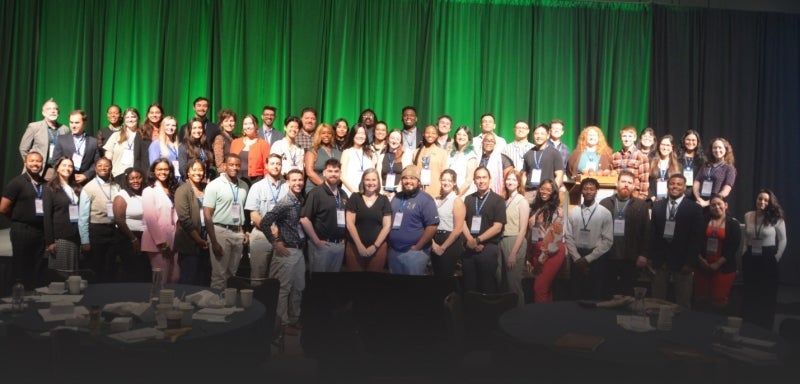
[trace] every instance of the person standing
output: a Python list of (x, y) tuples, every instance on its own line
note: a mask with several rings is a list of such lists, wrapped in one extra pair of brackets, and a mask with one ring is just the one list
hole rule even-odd
[[(298, 133), (296, 138), (297, 144), (303, 151), (308, 151), (312, 149), (314, 133), (317, 127), (317, 114), (315, 108), (307, 107), (301, 111), (300, 119), (301, 123), (301, 128)], [(304, 161), (301, 156), (300, 162)]]
[(105, 127), (99, 129), (96, 134), (96, 138), (101, 156), (105, 156), (105, 150), (103, 147), (108, 138), (114, 133), (120, 131), (122, 124), (122, 110), (118, 105), (112, 104), (107, 109), (106, 117), (109, 124)]
[(559, 119), (553, 119), (550, 123), (550, 127), (549, 134), (550, 132), (549, 145), (558, 151), (562, 158), (563, 162), (563, 168), (566, 169), (567, 167), (567, 162), (570, 157), (570, 148), (561, 141), (561, 137), (563, 136), (564, 132), (564, 122)]
[(436, 126), (430, 125), (425, 128), (423, 138), (423, 142), (419, 148), (417, 148), (413, 155), (413, 159), (412, 163), (421, 169), (421, 183), (423, 190), (432, 195), (439, 193), (441, 188), (439, 180), (442, 170), (447, 169), (448, 155), (447, 151), (436, 145), (438, 135)]
[(186, 172), (186, 182), (179, 186), (175, 193), (175, 209), (177, 216), (177, 221), (174, 244), (174, 251), (177, 252), (180, 270), (179, 284), (203, 285), (206, 277), (208, 264), (208, 243), (206, 239), (206, 232), (202, 206), (204, 198), (204, 190), (206, 185), (203, 181), (205, 177), (205, 165), (201, 160), (195, 159), (189, 163)]
[(537, 303), (553, 301), (552, 285), (564, 262), (565, 256), (565, 248), (563, 243), (564, 229), (564, 215), (560, 205), (560, 201), (555, 182), (546, 178), (541, 184), (531, 208), (532, 214), (528, 222), (529, 230), (532, 246), (528, 248), (529, 257), (533, 266), (533, 273), (535, 277), (533, 289), (534, 293), (534, 300)]
[[(305, 263), (302, 250), (305, 241), (305, 237), (300, 224), (300, 208), (303, 202), (302, 194), (304, 179), (303, 172), (295, 168), (286, 173), (287, 184), (289, 191), (270, 211), (266, 212), (259, 224), (259, 229), (274, 247), (274, 254), (269, 268), (270, 278), (278, 279), (280, 283), (277, 310), (277, 315), (280, 319), (284, 334), (294, 336), (299, 335), (299, 322), (301, 311), (302, 293), (305, 287)], [(272, 231), (273, 223), (277, 229)]]
[(606, 289), (607, 275), (606, 268), (608, 257), (607, 253), (614, 244), (613, 227), (613, 218), (610, 211), (598, 203), (596, 196), (600, 186), (598, 181), (593, 178), (586, 178), (581, 181), (581, 192), (583, 199), (583, 203), (568, 212), (568, 219), (566, 223), (565, 238), (567, 253), (573, 263), (571, 279), (578, 298), (585, 299), (604, 300), (610, 297)]
[(337, 159), (327, 159), (323, 172), (324, 183), (314, 188), (308, 193), (305, 203), (302, 207), (300, 222), (309, 241), (308, 246), (309, 268), (310, 272), (340, 272), (344, 256), (344, 240), (346, 232), (345, 209), (348, 199), (343, 190), (339, 188), (340, 184), (341, 164)]
[(451, 278), (455, 275), (456, 266), (464, 251), (462, 234), (465, 221), (466, 210), (463, 200), (459, 197), (457, 189), (457, 180), (456, 172), (451, 169), (445, 169), (440, 176), (441, 191), (435, 200), (440, 221), (434, 236), (431, 249), (431, 264), (434, 275), (444, 278)]
[(274, 127), (274, 122), (276, 119), (276, 113), (277, 109), (273, 106), (266, 105), (262, 109), (262, 125), (259, 131), (259, 136), (271, 145), (284, 137), (284, 134)]
[(210, 108), (210, 100), (202, 96), (196, 98), (193, 102), (193, 108), (195, 115), (192, 119), (181, 127), (179, 133), (179, 137), (183, 140), (191, 136), (185, 134), (185, 131), (189, 130), (192, 126), (192, 120), (196, 119), (200, 121), (203, 129), (202, 137), (206, 140), (202, 144), (207, 148), (211, 148), (215, 138), (220, 132), (219, 126), (208, 119), (207, 115)]
[(556, 184), (556, 191), (560, 188), (561, 183), (563, 179), (563, 160), (558, 152), (548, 144), (549, 133), (546, 124), (538, 124), (533, 130), (534, 145), (524, 156), (522, 170), (522, 175), (525, 187), (525, 197), (529, 204), (533, 202), (538, 188), (542, 180), (548, 179), (553, 180)]
[(249, 235), (243, 229), (245, 217), (243, 207), (247, 197), (248, 187), (246, 183), (238, 178), (241, 162), (237, 154), (228, 154), (225, 161), (226, 165), (226, 171), (206, 186), (203, 207), (204, 220), (208, 234), (208, 239), (211, 245), (210, 259), (212, 272), (211, 279), (211, 288), (222, 289), (226, 287), (227, 279), (235, 275), (242, 257), (243, 246), (248, 242)]
[(161, 158), (151, 165), (147, 181), (148, 187), (142, 191), (143, 219), (145, 226), (142, 237), (142, 250), (148, 253), (152, 268), (162, 268), (162, 283), (178, 283), (180, 276), (180, 267), (178, 263), (178, 255), (174, 248), (174, 242), (176, 230), (177, 216), (174, 205), (175, 192), (178, 186), (173, 166), (167, 159)]
[(117, 226), (117, 242), (121, 264), (123, 272), (121, 281), (132, 282), (150, 282), (152, 278), (150, 264), (148, 259), (141, 249), (141, 243), (144, 226), (142, 219), (143, 215), (142, 192), (144, 185), (144, 172), (135, 168), (130, 168), (125, 171), (123, 180), (119, 192), (114, 199), (113, 207), (114, 211), (114, 220)]
[(69, 132), (68, 127), (58, 122), (59, 112), (58, 104), (51, 98), (46, 101), (42, 107), (42, 112), (43, 120), (29, 123), (20, 141), (19, 150), (23, 161), (25, 161), (26, 157), (29, 152), (36, 152), (42, 155), (44, 159), (43, 167), (40, 171), (47, 182), (56, 175), (51, 171), (53, 162), (58, 159), (54, 157), (54, 148), (56, 144), (58, 136)]
[(466, 217), (466, 223), (462, 230), (465, 241), (465, 252), (462, 256), (462, 262), (464, 277), (464, 290), (491, 293), (497, 292), (498, 286), (496, 275), (498, 265), (499, 245), (506, 222), (506, 212), (504, 200), (501, 196), (491, 190), (491, 176), (488, 169), (481, 166), (476, 169), (473, 177), (476, 187), (476, 192), (465, 197)]
[(412, 106), (407, 106), (402, 109), (402, 119), (401, 119), (403, 127), (402, 134), (403, 144), (403, 151), (410, 154), (413, 153), (423, 140), (423, 132), (417, 128), (416, 124), (418, 120), (416, 110), (416, 108)]
[(347, 236), (345, 248), (345, 261), (349, 272), (359, 271), (382, 272), (386, 263), (387, 247), (386, 239), (391, 228), (391, 217), (392, 213), (391, 204), (388, 198), (380, 193), (380, 179), (377, 170), (371, 168), (364, 172), (360, 185), (360, 190), (352, 194), (346, 204), (345, 220), (347, 231)]
[(40, 174), (44, 162), (42, 154), (30, 150), (25, 157), (25, 168), (26, 172), (13, 178), (6, 187), (0, 200), (0, 213), (11, 219), (10, 237), (12, 252), (12, 278), (21, 279), (27, 290), (38, 285), (41, 279), (44, 269), (43, 254), (44, 256), (43, 209), (42, 196), (45, 183)]
[(124, 127), (117, 132), (113, 133), (104, 144), (105, 157), (112, 161), (112, 176), (116, 178), (123, 174), (125, 170), (132, 167), (140, 169), (148, 169), (149, 165), (149, 148), (150, 142), (144, 139), (139, 131), (138, 123), (139, 121), (139, 112), (134, 108), (127, 108), (123, 114)]
[(288, 192), (288, 186), (281, 176), (282, 158), (277, 154), (273, 154), (268, 157), (266, 162), (267, 176), (251, 186), (245, 204), (245, 210), (250, 212), (250, 218), (254, 225), (249, 238), (250, 250), (250, 256), (251, 278), (253, 282), (257, 283), (269, 275), (269, 269), (274, 251), (273, 245), (267, 239), (266, 234), (262, 232), (260, 224), (267, 212), (271, 211)]
[[(500, 244), (501, 258), (500, 273), (497, 280), (505, 283), (505, 290), (518, 294), (518, 307), (525, 304), (525, 295), (522, 286), (522, 275), (526, 264), (527, 244), (526, 238), (527, 228), (527, 222), (530, 216), (530, 206), (523, 196), (524, 192), (521, 173), (509, 169), (506, 173), (504, 184), (504, 193), (506, 216), (506, 223)], [(514, 144), (510, 144), (507, 148)]]
[(744, 278), (744, 288), (742, 304), (742, 315), (744, 319), (768, 329), (773, 328), (775, 310), (779, 279), (779, 264), (787, 245), (787, 235), (785, 225), (785, 214), (775, 194), (770, 189), (760, 189), (756, 195), (755, 204), (755, 210), (747, 212), (744, 217), (745, 231), (746, 251), (742, 258), (742, 270)]
[(44, 244), (49, 255), (48, 268), (56, 270), (71, 271), (79, 269), (80, 255), (80, 237), (78, 229), (79, 209), (78, 205), (81, 187), (74, 179), (74, 166), (71, 159), (63, 157), (54, 162), (55, 177), (49, 181), (43, 193), (44, 235)]
[(731, 289), (736, 278), (737, 263), (736, 257), (741, 241), (741, 231), (739, 222), (731, 216), (727, 215), (728, 204), (724, 197), (714, 194), (710, 199), (708, 223), (704, 231), (704, 247), (702, 255), (698, 259), (698, 266), (694, 275), (694, 288), (696, 303), (706, 305), (711, 304), (712, 308), (718, 311), (722, 311), (727, 307)]
[(651, 238), (649, 256), (650, 262), (655, 270), (655, 274), (652, 284), (652, 293), (655, 298), (666, 299), (669, 282), (673, 283), (676, 303), (686, 308), (691, 308), (693, 281), (693, 270), (697, 267), (698, 259), (702, 255), (703, 247), (704, 222), (702, 208), (696, 203), (685, 198), (686, 180), (682, 174), (674, 174), (669, 177), (668, 184), (668, 198), (655, 203), (652, 210), (651, 219)]
[(483, 151), (487, 150), (482, 145), (485, 135), (490, 134), (495, 137), (496, 142), (493, 149), (498, 153), (503, 153), (506, 143), (505, 139), (497, 133), (495, 131), (496, 125), (494, 116), (490, 112), (481, 116), (480, 127), (481, 133), (473, 138), (473, 147), (479, 157), (483, 156)]
[(396, 194), (392, 201), (392, 228), (389, 235), (389, 245), (388, 262), (390, 273), (406, 275), (424, 275), (429, 260), (430, 244), (439, 223), (439, 219), (435, 202), (431, 196), (420, 189), (420, 169), (412, 164), (403, 169), (401, 176), (402, 191)]
[(101, 157), (95, 164), (95, 177), (83, 187), (80, 197), (79, 208), (80, 206), (79, 228), (82, 251), (89, 255), (90, 264), (95, 274), (96, 281), (102, 283), (113, 282), (117, 276), (117, 250), (114, 245), (117, 239), (116, 234), (117, 230), (114, 222), (113, 205), (113, 199), (119, 192), (119, 186), (111, 177), (111, 160)]
[(66, 157), (71, 158), (76, 166), (75, 173), (75, 177), (77, 182), (83, 185), (95, 176), (95, 162), (99, 159), (100, 155), (96, 139), (86, 134), (85, 130), (86, 114), (81, 110), (75, 110), (69, 113), (69, 121), (71, 133), (60, 135), (57, 140), (53, 154), (55, 158)]
[(622, 142), (622, 149), (612, 154), (611, 160), (612, 170), (628, 170), (633, 173), (636, 181), (634, 194), (633, 196), (643, 200), (647, 198), (649, 187), (649, 179), (650, 165), (649, 158), (636, 147), (637, 132), (635, 127), (631, 126), (624, 126), (620, 132), (620, 138)]

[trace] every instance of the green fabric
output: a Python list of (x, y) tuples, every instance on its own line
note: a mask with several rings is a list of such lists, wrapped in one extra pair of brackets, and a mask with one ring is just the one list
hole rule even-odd
[(513, 140), (513, 125), (518, 118), (534, 123), (560, 117), (566, 124), (565, 142), (572, 146), (582, 126), (595, 123), (607, 131), (610, 145), (618, 147), (618, 130), (624, 125), (646, 126), (651, 47), (651, 7), (643, 5), (547, 1), (534, 1), (218, 0), (171, 1), (167, 0), (110, 1), (102, 0), (6, 0), (2, 5), (0, 49), (6, 59), (0, 65), (0, 119), (6, 144), (4, 181), (20, 170), (21, 161), (17, 148), (26, 123), (41, 119), (41, 104), (52, 96), (59, 104), (63, 124), (72, 108), (86, 109), (89, 119), (87, 130), (92, 133), (106, 125), (105, 110), (111, 103), (139, 108), (143, 119), (146, 107), (156, 100), (182, 124), (192, 116), (191, 100), (200, 95), (211, 98), (209, 117), (216, 121), (216, 112), (226, 106), (238, 113), (237, 132), (245, 112), (259, 115), (264, 104), (278, 108), (278, 123), (309, 105), (318, 109), (321, 123), (344, 117), (353, 125), (362, 109), (371, 108), (393, 128), (399, 128), (402, 106), (416, 105), (421, 126), (433, 123), (440, 114), (452, 115), (454, 126), (467, 125), (477, 132), (482, 113), (493, 112), (501, 135)]

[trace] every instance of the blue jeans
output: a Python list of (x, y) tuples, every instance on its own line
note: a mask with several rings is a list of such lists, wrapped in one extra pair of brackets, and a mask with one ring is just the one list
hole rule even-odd
[(424, 275), (425, 273), (426, 267), (430, 259), (429, 254), (429, 249), (419, 250), (409, 250), (405, 252), (399, 252), (390, 247), (388, 255), (388, 261), (390, 273), (394, 274), (409, 275)]

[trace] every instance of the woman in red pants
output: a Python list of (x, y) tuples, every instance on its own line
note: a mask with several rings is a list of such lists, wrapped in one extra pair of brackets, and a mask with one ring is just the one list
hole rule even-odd
[(532, 246), (528, 248), (529, 259), (534, 269), (534, 299), (536, 303), (553, 301), (552, 289), (553, 281), (561, 268), (565, 257), (565, 248), (563, 242), (564, 227), (563, 223), (564, 217), (563, 211), (560, 207), (559, 197), (555, 186), (552, 180), (548, 179), (541, 183), (531, 208), (532, 214), (528, 223), (531, 242)]

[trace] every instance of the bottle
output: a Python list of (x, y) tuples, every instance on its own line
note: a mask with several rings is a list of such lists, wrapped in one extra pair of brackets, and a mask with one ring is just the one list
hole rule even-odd
[(90, 333), (92, 336), (96, 336), (100, 334), (101, 329), (101, 318), (100, 320), (101, 311), (100, 306), (96, 305), (92, 305), (90, 310), (89, 327)]
[(22, 312), (24, 305), (24, 292), (25, 288), (20, 279), (17, 279), (17, 281), (12, 288), (12, 312), (15, 314)]
[(155, 297), (156, 301), (159, 298), (160, 292), (163, 287), (162, 278), (162, 272), (161, 268), (152, 268), (152, 283), (151, 287), (150, 296), (151, 302)]

